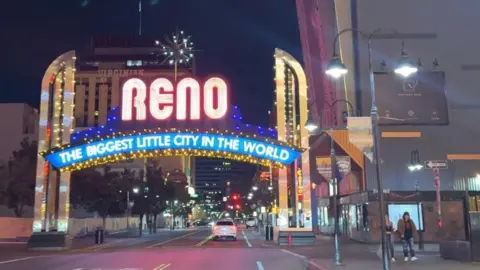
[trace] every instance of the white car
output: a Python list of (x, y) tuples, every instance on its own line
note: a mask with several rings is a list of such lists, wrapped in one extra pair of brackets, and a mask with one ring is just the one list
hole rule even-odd
[(249, 218), (246, 222), (246, 227), (247, 229), (251, 227), (255, 227), (257, 226), (257, 222), (256, 218)]
[(212, 232), (213, 240), (224, 239), (233, 239), (235, 242), (237, 239), (237, 227), (233, 221), (231, 220), (218, 220), (215, 224), (212, 229)]

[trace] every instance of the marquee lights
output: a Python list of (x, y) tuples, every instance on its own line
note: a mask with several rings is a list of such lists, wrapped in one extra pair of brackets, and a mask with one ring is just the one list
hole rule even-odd
[[(146, 108), (145, 104), (146, 94), (146, 85), (141, 79), (133, 78), (127, 81), (123, 86), (122, 91), (122, 120), (132, 120), (132, 105), (136, 108), (136, 120), (146, 120)], [(136, 90), (136, 95), (132, 104), (131, 104), (133, 96), (134, 90)]]
[[(202, 89), (199, 82), (193, 78), (187, 77), (180, 80), (175, 88), (172, 82), (166, 78), (157, 78), (151, 84), (148, 93), (148, 104), (150, 115), (157, 120), (169, 120), (175, 114), (176, 120), (200, 120), (202, 116), (202, 108), (205, 116), (211, 119), (222, 119), (227, 113), (229, 105), (229, 92), (226, 81), (218, 77), (212, 77), (207, 79)], [(125, 121), (136, 120), (142, 121), (147, 119), (146, 103), (147, 99), (147, 87), (143, 80), (136, 78), (131, 78), (126, 81), (122, 88), (122, 106), (121, 119)], [(133, 114), (134, 107), (136, 112), (135, 117)]]
[(83, 144), (74, 146), (68, 145), (45, 153), (45, 158), (55, 167), (62, 170), (73, 170), (128, 159), (156, 156), (189, 155), (197, 156), (220, 157), (277, 167), (289, 164), (300, 155), (300, 150), (281, 143), (276, 143), (268, 139), (262, 140), (231, 135), (230, 134), (202, 132), (198, 133), (188, 132), (171, 132), (151, 132), (142, 134), (135, 132), (128, 134), (121, 134), (117, 137), (108, 137), (94, 141), (90, 140)]
[[(225, 116), (228, 110), (228, 89), (225, 81), (217, 77), (213, 77), (206, 81), (204, 87), (204, 105), (205, 113), (209, 118), (214, 119), (219, 119)], [(215, 95), (215, 86), (218, 92), (217, 91), (218, 105), (216, 110), (213, 107)]]
[[(158, 120), (166, 120), (172, 115), (173, 111), (173, 103), (174, 105), (173, 93), (174, 87), (170, 80), (164, 78), (160, 78), (153, 81), (151, 85), (150, 92), (150, 111), (153, 117)], [(161, 105), (164, 108), (160, 108)]]

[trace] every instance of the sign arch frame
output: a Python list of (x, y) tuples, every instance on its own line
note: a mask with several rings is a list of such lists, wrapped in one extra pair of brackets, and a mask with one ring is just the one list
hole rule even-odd
[[(40, 153), (51, 164), (63, 173), (70, 172), (124, 160), (132, 160), (140, 158), (149, 158), (165, 156), (188, 156), (222, 158), (256, 164), (269, 167), (280, 168), (290, 164), (300, 156), (304, 150), (293, 145), (281, 141), (266, 137), (225, 130), (223, 131), (212, 128), (208, 130), (171, 128), (156, 128), (150, 129), (111, 132), (112, 133), (85, 139), (81, 142), (65, 144)], [(128, 140), (132, 146), (121, 150), (113, 150), (108, 154), (98, 155), (89, 150), (97, 144), (110, 142), (112, 146), (116, 142), (121, 146), (118, 140)], [(237, 150), (229, 146), (222, 150), (217, 149), (218, 143), (211, 147), (201, 147), (208, 137), (215, 142), (232, 140), (231, 144), (236, 141), (238, 145)], [(198, 145), (176, 146), (170, 141), (175, 140), (176, 136), (183, 136), (192, 137), (189, 139), (200, 138)], [(144, 145), (138, 147), (138, 143), (145, 143), (145, 139), (152, 141), (164, 140), (164, 145), (153, 144), (148, 147)], [(81, 158), (64, 158), (60, 161), (61, 155), (66, 153), (71, 156), (77, 151)], [(265, 154), (256, 150), (259, 146), (264, 149)], [(166, 137), (170, 142), (170, 146), (165, 146)], [(89, 159), (83, 156), (90, 153)], [(269, 146), (272, 153), (268, 155)], [(104, 148), (102, 145), (102, 153)]]

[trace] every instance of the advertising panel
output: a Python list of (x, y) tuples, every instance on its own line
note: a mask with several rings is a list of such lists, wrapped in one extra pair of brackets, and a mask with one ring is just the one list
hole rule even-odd
[(407, 212), (409, 213), (410, 217), (416, 225), (417, 229), (422, 231), (424, 230), (423, 209), (421, 203), (419, 208), (416, 204), (388, 204), (388, 214), (389, 218), (393, 224), (394, 229), (396, 232), (397, 228), (398, 221), (402, 219), (404, 213)]
[(347, 125), (349, 136), (349, 141), (356, 147), (365, 154), (365, 155), (371, 162), (373, 159), (373, 139), (371, 117), (347, 117)]
[(403, 78), (390, 73), (375, 73), (375, 83), (379, 120), (379, 124), (384, 125), (446, 125), (449, 123), (448, 116), (448, 108), (445, 90), (445, 79), (444, 72), (438, 71), (433, 72), (419, 72), (408, 78)]

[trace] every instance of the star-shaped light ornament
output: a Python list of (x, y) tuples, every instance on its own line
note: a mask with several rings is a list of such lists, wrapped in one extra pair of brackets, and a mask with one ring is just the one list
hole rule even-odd
[(163, 42), (156, 40), (155, 45), (161, 47), (160, 52), (165, 58), (162, 63), (163, 64), (167, 63), (176, 67), (179, 65), (190, 65), (194, 56), (193, 42), (191, 41), (191, 37), (184, 34), (184, 31), (178, 31), (173, 33), (171, 37), (165, 35), (165, 41)]

